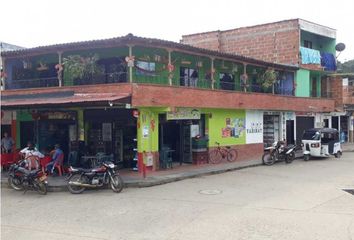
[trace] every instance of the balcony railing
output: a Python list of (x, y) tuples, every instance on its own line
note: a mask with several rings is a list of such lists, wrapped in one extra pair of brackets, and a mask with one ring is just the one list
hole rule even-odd
[[(214, 83), (209, 79), (187, 79), (175, 77), (171, 79), (171, 85), (176, 86), (192, 88), (221, 90), (241, 92), (274, 94), (288, 96), (295, 96), (295, 89), (283, 86), (280, 84), (276, 84), (272, 87), (266, 88), (260, 84), (250, 83), (243, 85), (238, 81), (233, 82), (219, 81), (214, 81)], [(107, 73), (89, 76), (83, 79), (74, 79), (72, 80), (64, 79), (63, 86), (80, 85), (108, 84), (115, 83), (125, 83), (129, 82), (129, 72), (114, 72), (112, 73)], [(18, 89), (37, 88), (54, 87), (59, 86), (59, 81), (55, 76), (50, 78), (15, 80), (6, 84), (6, 89)], [(166, 74), (142, 75), (143, 74), (134, 73), (132, 77), (134, 83), (158, 84), (163, 85), (170, 85), (170, 80)], [(324, 92), (319, 96), (317, 95), (312, 97), (321, 98), (332, 98), (332, 92)]]
[(5, 82), (5, 85), (6, 89), (22, 89), (33, 88), (37, 88), (54, 87), (59, 86), (59, 81), (57, 77), (47, 77), (49, 78), (30, 79), (13, 80), (12, 82)]

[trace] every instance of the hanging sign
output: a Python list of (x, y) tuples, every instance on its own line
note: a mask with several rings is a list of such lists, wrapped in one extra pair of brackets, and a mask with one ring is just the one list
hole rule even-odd
[(181, 120), (196, 119), (200, 119), (201, 116), (200, 111), (201, 110), (190, 108), (177, 108), (175, 112), (168, 112), (166, 115), (166, 119), (169, 120)]

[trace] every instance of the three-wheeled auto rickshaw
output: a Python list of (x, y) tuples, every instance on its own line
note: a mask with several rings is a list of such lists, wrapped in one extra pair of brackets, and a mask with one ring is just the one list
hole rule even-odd
[(333, 154), (336, 158), (340, 158), (342, 154), (341, 143), (340, 145), (339, 133), (337, 129), (329, 128), (314, 128), (304, 131), (302, 139), (302, 147), (304, 155), (304, 160), (306, 161), (313, 157), (328, 157)]

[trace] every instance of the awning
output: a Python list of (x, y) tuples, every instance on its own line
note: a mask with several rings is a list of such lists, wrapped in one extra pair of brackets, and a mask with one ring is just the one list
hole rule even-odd
[(1, 96), (1, 107), (4, 108), (34, 107), (59, 105), (60, 106), (71, 106), (84, 105), (88, 106), (93, 105), (97, 106), (97, 104), (100, 105), (112, 106), (117, 103), (128, 103), (130, 100), (130, 93), (76, 93), (73, 91), (66, 91), (64, 92), (51, 92), (47, 93), (27, 94), (21, 95)]

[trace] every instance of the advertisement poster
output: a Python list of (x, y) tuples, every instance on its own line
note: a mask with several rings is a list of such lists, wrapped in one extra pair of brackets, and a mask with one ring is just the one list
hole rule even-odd
[(245, 133), (245, 119), (243, 118), (226, 118), (225, 121), (226, 128), (222, 128), (222, 136), (223, 138), (227, 138), (231, 137), (238, 138), (242, 137)]

